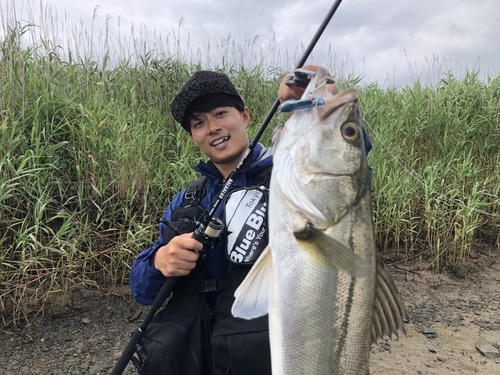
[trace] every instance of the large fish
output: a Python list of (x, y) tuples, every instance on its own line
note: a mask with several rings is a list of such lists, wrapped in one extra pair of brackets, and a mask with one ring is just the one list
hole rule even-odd
[(369, 355), (371, 343), (380, 337), (397, 335), (397, 330), (403, 330), (406, 313), (394, 284), (376, 250), (372, 218), (369, 168), (367, 164), (361, 116), (355, 91), (351, 88), (334, 96), (325, 89), (326, 70), (320, 69), (311, 80), (302, 99), (324, 99), (324, 106), (297, 110), (273, 140), (274, 167), (271, 179), (269, 205), (269, 244), (236, 292), (232, 311), (234, 316), (250, 319), (269, 313), (270, 338), (273, 375), (294, 375), (369, 374)]

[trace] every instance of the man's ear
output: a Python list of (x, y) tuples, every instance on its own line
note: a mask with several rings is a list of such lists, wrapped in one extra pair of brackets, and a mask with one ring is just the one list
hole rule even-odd
[(246, 128), (250, 122), (251, 117), (250, 114), (249, 108), (245, 106), (244, 110), (242, 114), (245, 125)]

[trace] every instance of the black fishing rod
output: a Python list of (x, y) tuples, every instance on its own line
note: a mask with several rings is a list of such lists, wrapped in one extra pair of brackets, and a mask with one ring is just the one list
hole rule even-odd
[[(278, 108), (280, 103), (277, 97), (268, 113), (238, 164), (228, 177), (216, 200), (208, 213), (199, 224), (192, 237), (200, 242), (205, 243), (213, 238), (218, 236), (222, 227), (221, 220), (213, 216), (226, 196), (242, 166), (257, 144)], [(171, 294), (179, 277), (167, 277), (154, 300), (150, 310), (140, 327), (134, 331), (131, 339), (125, 348), (110, 374), (111, 375), (121, 375), (126, 367), (129, 361), (133, 360), (134, 354), (136, 350), (136, 346), (142, 339), (148, 326), (155, 315), (164, 302)], [(296, 66), (297, 69), (302, 67), (305, 63), (331, 19), (343, 0), (336, 0), (328, 12), (325, 18)]]

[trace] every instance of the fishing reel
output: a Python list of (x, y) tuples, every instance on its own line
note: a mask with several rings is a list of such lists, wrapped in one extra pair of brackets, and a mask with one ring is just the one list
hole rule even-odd
[[(324, 99), (320, 98), (316, 98), (311, 96), (311, 97), (305, 99), (301, 99), (297, 100), (293, 99), (288, 100), (282, 103), (280, 107), (280, 111), (284, 113), (294, 112), (294, 111), (317, 107), (322, 107), (325, 103)], [(306, 69), (300, 68), (294, 70), (294, 74), (289, 75), (285, 84), (288, 86), (295, 86), (303, 88), (307, 88), (308, 85), (312, 78), (316, 75), (317, 71), (313, 71)], [(325, 77), (322, 85), (335, 83), (332, 77)]]
[[(316, 75), (316, 71), (314, 71), (302, 68), (298, 68), (293, 71), (293, 74), (288, 75), (285, 84), (288, 86), (297, 86), (302, 88), (306, 88), (312, 78)], [(330, 77), (325, 77), (325, 84), (331, 84), (335, 83), (334, 79)]]
[(220, 240), (220, 234), (224, 227), (224, 225), (220, 218), (214, 217), (211, 218), (208, 224), (206, 224), (207, 217), (203, 216), (201, 220), (197, 220), (196, 224), (196, 228), (194, 232), (192, 237), (203, 244), (203, 250), (200, 252), (204, 255), (209, 251), (213, 249)]

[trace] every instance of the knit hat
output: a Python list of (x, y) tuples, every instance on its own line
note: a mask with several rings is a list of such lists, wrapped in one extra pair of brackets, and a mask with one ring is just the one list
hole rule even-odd
[(234, 86), (229, 79), (227, 75), (221, 73), (209, 71), (199, 71), (192, 75), (190, 79), (185, 83), (171, 104), (171, 112), (176, 121), (180, 123), (187, 131), (191, 130), (186, 128), (183, 123), (187, 110), (194, 100), (203, 95), (210, 94), (225, 94), (237, 97), (244, 104), (243, 100)]

